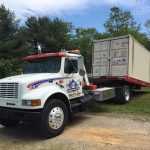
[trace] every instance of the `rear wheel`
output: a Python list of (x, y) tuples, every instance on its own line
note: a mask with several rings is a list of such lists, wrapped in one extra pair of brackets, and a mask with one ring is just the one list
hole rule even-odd
[(63, 101), (57, 99), (53, 99), (49, 101), (45, 107), (42, 114), (41, 123), (41, 132), (43, 136), (47, 138), (52, 137), (59, 135), (63, 131), (68, 120), (68, 109), (66, 105)]
[(128, 86), (123, 86), (125, 87), (117, 88), (116, 89), (116, 94), (117, 102), (121, 104), (124, 104), (129, 102), (131, 98), (131, 94), (130, 87)]

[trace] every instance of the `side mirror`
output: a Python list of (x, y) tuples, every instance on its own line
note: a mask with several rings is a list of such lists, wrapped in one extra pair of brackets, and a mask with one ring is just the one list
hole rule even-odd
[(80, 69), (79, 73), (81, 76), (85, 76), (85, 71), (82, 69)]

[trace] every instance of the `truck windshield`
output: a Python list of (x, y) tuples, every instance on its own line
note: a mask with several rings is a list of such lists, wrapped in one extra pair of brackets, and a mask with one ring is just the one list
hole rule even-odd
[(57, 57), (49, 57), (51, 58), (40, 60), (36, 60), (28, 62), (25, 62), (23, 69), (23, 73), (25, 74), (32, 73), (58, 73), (60, 71), (61, 63), (61, 58)]

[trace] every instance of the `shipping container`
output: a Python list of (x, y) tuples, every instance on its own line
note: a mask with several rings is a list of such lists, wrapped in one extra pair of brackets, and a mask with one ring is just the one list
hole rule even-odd
[(114, 83), (129, 84), (137, 86), (150, 86), (150, 52), (146, 48), (130, 35), (126, 35), (128, 36), (123, 36), (119, 37), (100, 40), (95, 40), (94, 43), (93, 53), (92, 62), (92, 75), (94, 79), (97, 79), (96, 82), (105, 83), (112, 83), (112, 81), (116, 81)]

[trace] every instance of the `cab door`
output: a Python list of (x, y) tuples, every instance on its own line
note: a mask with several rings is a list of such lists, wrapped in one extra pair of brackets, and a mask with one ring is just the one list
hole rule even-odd
[(66, 77), (65, 82), (65, 88), (68, 94), (70, 99), (78, 98), (79, 97), (83, 96), (82, 87), (82, 85), (83, 77), (79, 75), (79, 59), (77, 58), (65, 58), (64, 69), (65, 79)]

